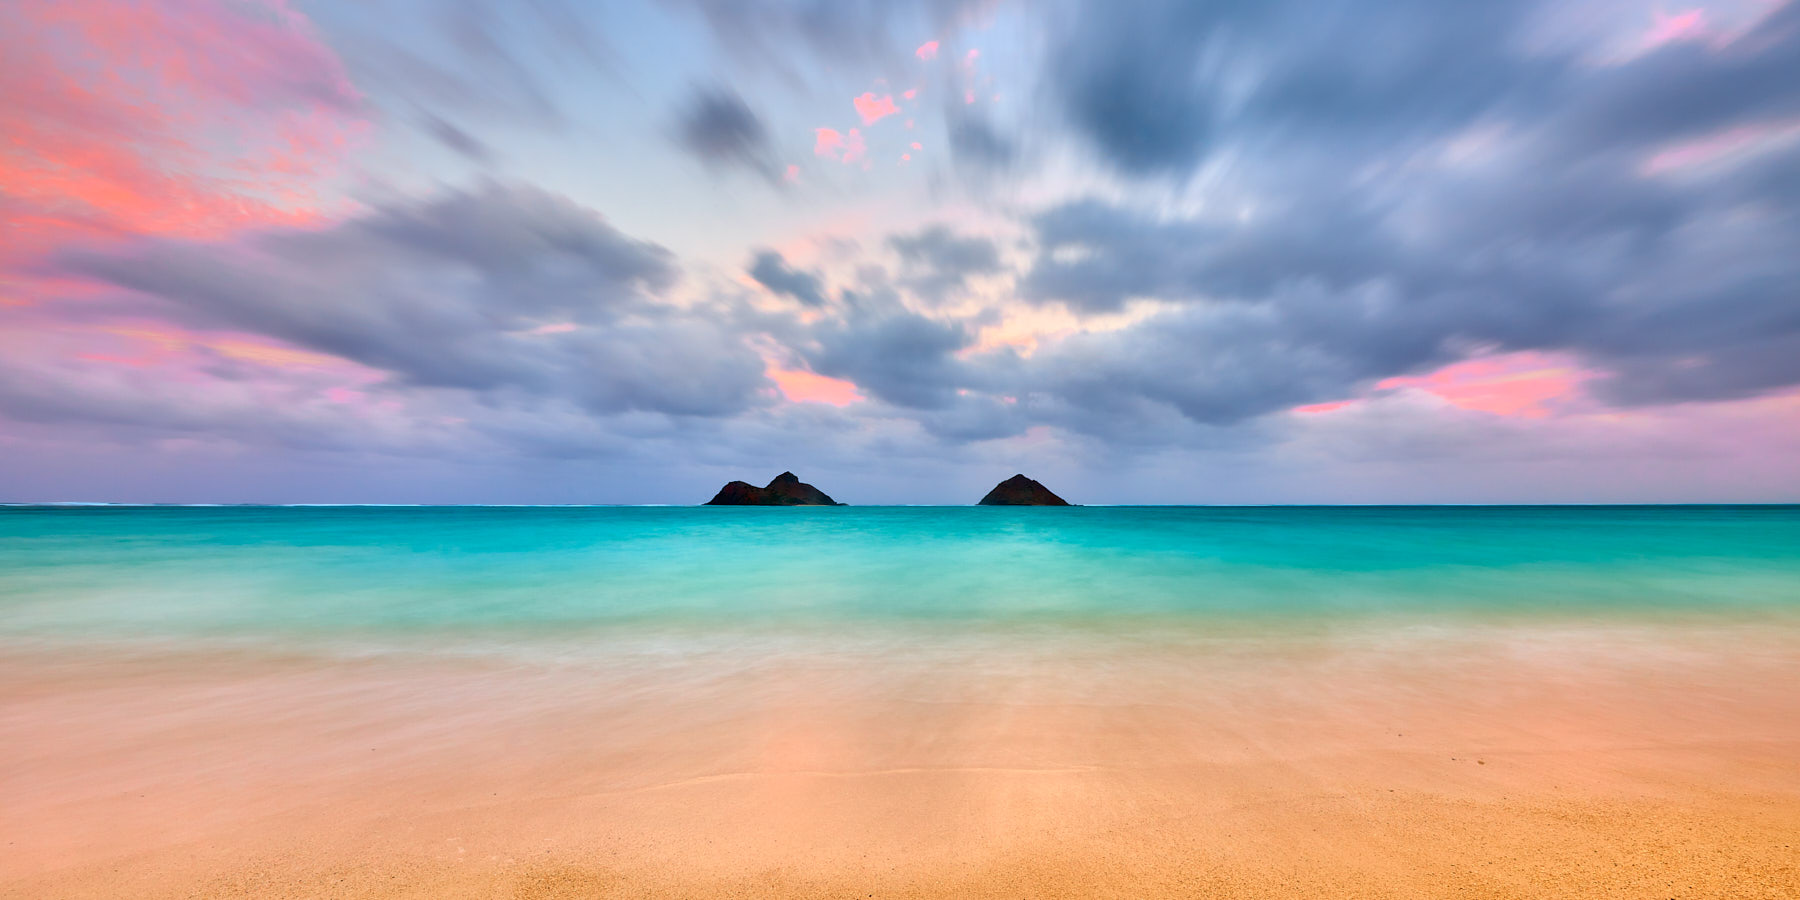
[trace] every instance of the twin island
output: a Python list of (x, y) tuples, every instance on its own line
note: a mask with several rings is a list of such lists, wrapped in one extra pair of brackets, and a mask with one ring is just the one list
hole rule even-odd
[[(706, 505), (735, 506), (842, 506), (816, 487), (800, 481), (792, 472), (784, 472), (763, 488), (741, 481), (733, 481), (725, 485)], [(1040, 483), (1022, 474), (1017, 474), (993, 488), (976, 504), (994, 506), (1067, 506), (1071, 505)]]

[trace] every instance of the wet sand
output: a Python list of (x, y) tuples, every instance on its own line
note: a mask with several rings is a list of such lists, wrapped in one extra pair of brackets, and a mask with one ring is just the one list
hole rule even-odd
[(570, 657), (390, 655), (355, 660), (324, 655), (9, 652), (0, 656), (0, 897), (1800, 897), (1800, 663), (1790, 630), (1514, 629), (1256, 640), (954, 639), (923, 652), (912, 642), (719, 643), (678, 653), (654, 642)]

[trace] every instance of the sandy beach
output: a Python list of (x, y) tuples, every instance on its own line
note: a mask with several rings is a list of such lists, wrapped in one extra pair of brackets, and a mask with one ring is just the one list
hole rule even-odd
[(1785, 629), (1631, 630), (1533, 628), (1251, 640), (955, 639), (925, 653), (887, 643), (720, 643), (709, 652), (655, 655), (653, 642), (616, 648), (605, 666), (565, 660), (122, 655), (105, 661), (12, 653), (0, 666), (4, 816), (0, 893), (8, 897), (1304, 897), (1800, 897), (1800, 656)]

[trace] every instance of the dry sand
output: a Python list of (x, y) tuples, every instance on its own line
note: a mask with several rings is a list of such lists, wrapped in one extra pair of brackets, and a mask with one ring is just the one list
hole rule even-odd
[(0, 657), (0, 897), (1800, 897), (1800, 648), (1786, 635), (1750, 631), (1673, 642), (1664, 635), (1416, 636), (1409, 645), (1328, 640), (1243, 651), (1228, 645), (1068, 645), (1015, 652), (968, 645), (924, 657), (895, 652), (705, 654), (616, 667), (429, 658), (363, 660), (11, 655)]

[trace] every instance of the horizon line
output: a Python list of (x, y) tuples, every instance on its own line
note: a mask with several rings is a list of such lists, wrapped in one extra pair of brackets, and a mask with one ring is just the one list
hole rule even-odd
[[(395, 503), (359, 502), (277, 503), (258, 502), (127, 502), (105, 501), (0, 501), (0, 508), (394, 508), (429, 509), (481, 508), (556, 509), (614, 508), (815, 509), (876, 508), (1039, 508), (1028, 505), (989, 506), (978, 503), (892, 503), (774, 506), (747, 505), (743, 506), (696, 503)], [(1773, 507), (1800, 506), (1800, 500), (1769, 501), (1699, 501), (1553, 502), (1303, 503), (1084, 503), (1052, 508), (1229, 509), (1304, 508), (1319, 509), (1356, 508), (1623, 508), (1646, 507)]]

